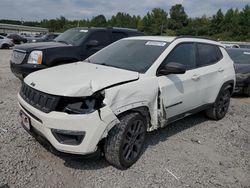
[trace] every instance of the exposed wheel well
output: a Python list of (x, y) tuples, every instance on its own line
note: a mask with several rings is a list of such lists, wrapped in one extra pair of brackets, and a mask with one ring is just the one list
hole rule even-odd
[(151, 121), (150, 111), (149, 113), (149, 108), (146, 106), (140, 106), (142, 107), (138, 107), (131, 109), (127, 110), (129, 111), (122, 112), (122, 113), (118, 115), (118, 119), (119, 119), (125, 115), (129, 113), (137, 112), (141, 114), (142, 116), (146, 118), (147, 126), (149, 127), (151, 126), (150, 119)]
[(233, 94), (234, 88), (234, 83), (235, 85), (234, 80), (231, 80), (226, 82), (222, 85), (221, 89), (224, 88), (229, 89), (231, 96)]

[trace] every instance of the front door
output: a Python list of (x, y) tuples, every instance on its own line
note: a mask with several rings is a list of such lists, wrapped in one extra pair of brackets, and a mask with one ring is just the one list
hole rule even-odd
[(171, 62), (179, 63), (185, 65), (187, 70), (185, 74), (172, 74), (164, 76), (159, 76), (158, 79), (160, 90), (160, 96), (162, 107), (163, 114), (165, 114), (166, 119), (179, 115), (195, 108), (201, 105), (201, 96), (200, 75), (196, 68), (196, 49), (194, 43), (181, 43), (174, 48), (167, 57), (164, 61), (162, 65), (167, 64)]

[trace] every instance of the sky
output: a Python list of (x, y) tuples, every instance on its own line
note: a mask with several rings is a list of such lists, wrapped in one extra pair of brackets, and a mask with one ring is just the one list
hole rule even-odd
[(171, 7), (176, 4), (181, 4), (184, 6), (185, 10), (189, 17), (198, 17), (204, 15), (210, 16), (216, 13), (220, 7), (224, 12), (230, 8), (235, 8), (242, 9), (246, 4), (250, 4), (250, 0), (0, 0), (0, 19), (13, 19), (27, 21), (38, 21), (44, 19), (50, 19), (59, 17), (63, 16), (70, 20), (77, 19), (84, 19), (91, 18), (98, 15), (102, 14), (109, 19), (110, 17), (118, 12), (124, 12), (128, 13), (132, 15), (138, 15), (143, 16), (154, 8), (161, 8), (168, 12)]

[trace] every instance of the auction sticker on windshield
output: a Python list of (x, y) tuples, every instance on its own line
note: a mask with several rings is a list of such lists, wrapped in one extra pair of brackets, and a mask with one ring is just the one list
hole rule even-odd
[(154, 41), (149, 41), (144, 45), (158, 46), (165, 46), (166, 44), (166, 42)]

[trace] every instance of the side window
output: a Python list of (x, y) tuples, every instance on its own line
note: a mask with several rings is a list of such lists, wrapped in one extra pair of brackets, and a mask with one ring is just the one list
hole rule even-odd
[(123, 38), (127, 37), (127, 34), (122, 32), (112, 32), (112, 33), (111, 37), (112, 35), (111, 39), (112, 37), (111, 41), (114, 42)]
[(4, 38), (0, 36), (0, 39), (2, 39)]
[(208, 65), (213, 64), (222, 59), (222, 54), (218, 46), (207, 44), (203, 44), (199, 43), (198, 42), (197, 47), (199, 58), (198, 65), (199, 67)]
[(105, 46), (109, 44), (109, 33), (106, 31), (97, 31), (93, 33), (92, 33), (89, 38), (88, 41), (95, 40), (97, 40), (99, 42), (99, 46)]
[(165, 60), (164, 59), (163, 65), (165, 65), (171, 62), (179, 63), (185, 65), (186, 68), (188, 69), (192, 69), (196, 67), (196, 60), (195, 47), (194, 43), (183, 43), (174, 48), (170, 53)]
[(50, 40), (54, 39), (55, 38), (54, 35), (49, 35), (48, 38)]

